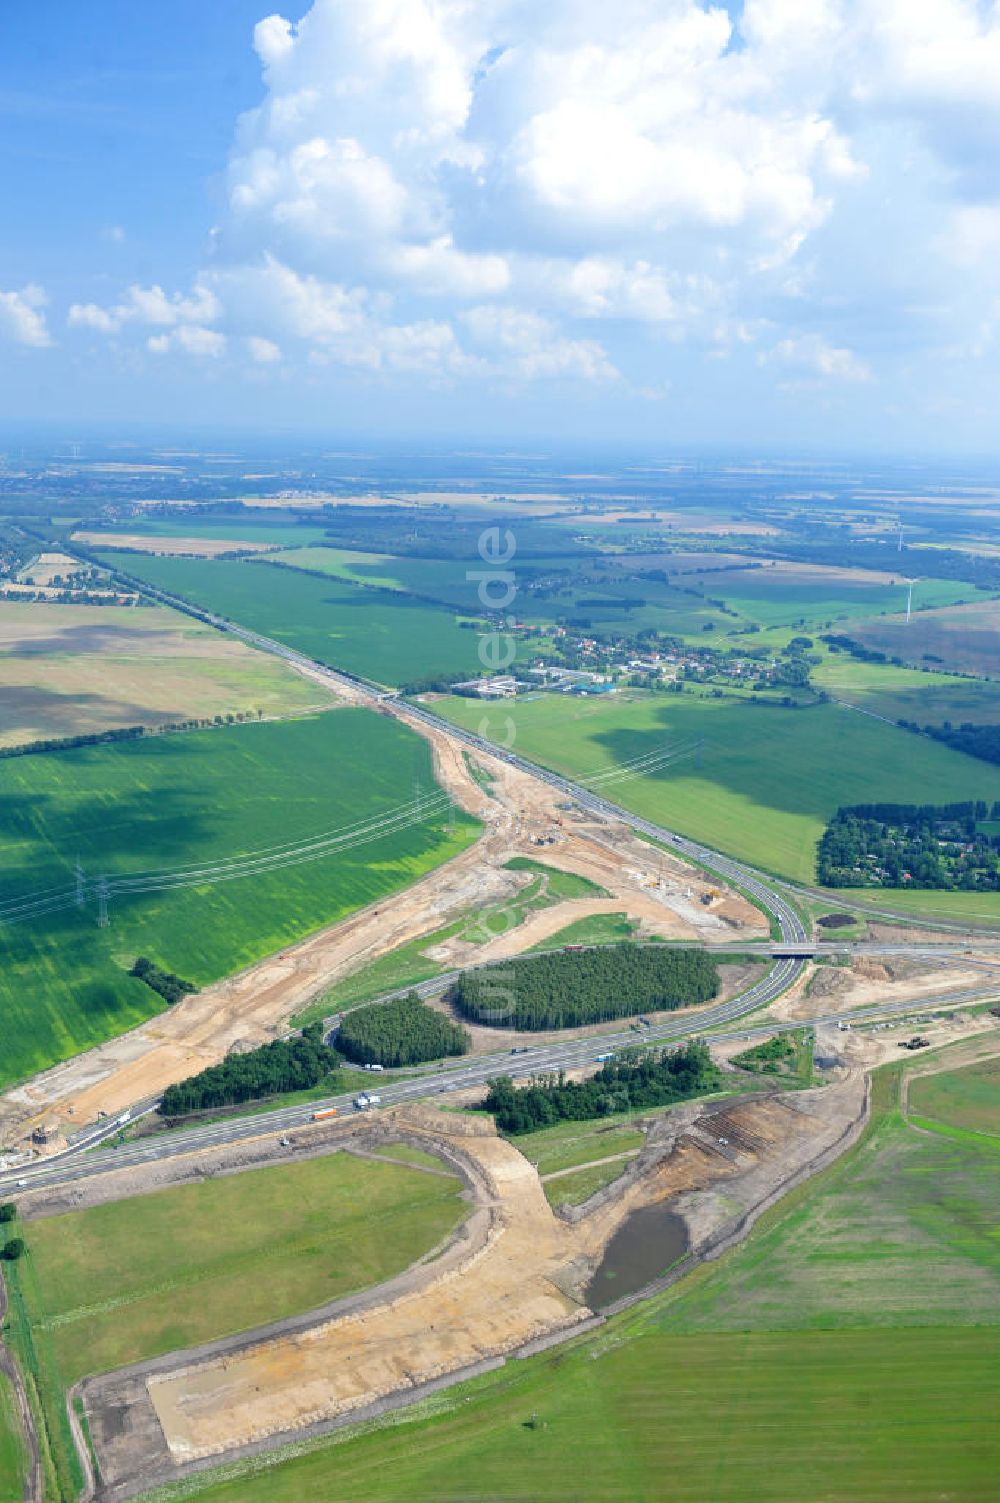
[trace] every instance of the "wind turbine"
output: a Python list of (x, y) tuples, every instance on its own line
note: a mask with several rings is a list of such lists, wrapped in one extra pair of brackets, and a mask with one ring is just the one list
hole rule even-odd
[(906, 624), (910, 624), (911, 616), (913, 589), (915, 585), (921, 582), (919, 578), (911, 579), (905, 581), (908, 587), (906, 612), (906, 616), (905, 620)]

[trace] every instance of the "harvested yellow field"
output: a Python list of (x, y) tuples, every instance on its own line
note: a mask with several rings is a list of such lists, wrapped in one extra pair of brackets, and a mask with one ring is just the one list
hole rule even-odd
[(0, 602), (0, 748), (139, 725), (149, 727), (234, 713), (276, 715), (328, 707), (335, 701), (328, 687), (306, 680), (278, 661), (166, 609)]

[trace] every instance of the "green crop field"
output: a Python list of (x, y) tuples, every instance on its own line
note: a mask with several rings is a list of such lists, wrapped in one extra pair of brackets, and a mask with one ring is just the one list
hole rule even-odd
[[(435, 790), (429, 750), (424, 740), (395, 722), (366, 710), (345, 709), (299, 721), (237, 726), (0, 761), (0, 902), (68, 886), (77, 856), (90, 876), (120, 877), (208, 863), (367, 824)], [(0, 1012), (4, 1027), (0, 1081), (16, 1080), (137, 1024), (163, 1008), (160, 997), (125, 971), (140, 953), (197, 985), (205, 985), (407, 884), (469, 843), (477, 827), (467, 818), (440, 812), (406, 828), (346, 847), (321, 859), (210, 886), (197, 885), (112, 899), (110, 928), (97, 928), (92, 899), (82, 912), (74, 907), (3, 929), (4, 964), (0, 978)]]
[(477, 632), (460, 626), (454, 613), (389, 591), (365, 589), (339, 578), (325, 578), (264, 562), (219, 561), (109, 553), (100, 555), (106, 563), (273, 638), (322, 662), (392, 686), (440, 673), (467, 672), (471, 678), (479, 669)]
[(958, 1071), (932, 1075), (913, 1080), (910, 1085), (908, 1105), (911, 1113), (950, 1126), (1000, 1137), (1000, 1057), (968, 1066)]
[(1000, 684), (992, 682), (886, 664), (870, 664), (857, 661), (844, 654), (836, 654), (812, 670), (812, 682), (832, 696), (893, 720), (906, 720), (919, 725), (939, 725), (948, 719), (956, 726), (963, 722), (1000, 724)]
[[(360, 1495), (377, 1502), (469, 1498), (468, 1478), (475, 1477), (475, 1497), (512, 1503), (544, 1498), (564, 1503), (670, 1499), (672, 1503), (898, 1503), (993, 1503), (1000, 1463), (995, 1397), (1000, 1351), (1000, 1251), (996, 1243), (1000, 1149), (985, 1139), (958, 1142), (910, 1128), (899, 1111), (900, 1066), (876, 1076), (872, 1122), (857, 1148), (768, 1211), (744, 1243), (657, 1298), (571, 1345), (460, 1386), (387, 1425), (371, 1426), (335, 1444), (319, 1442), (228, 1469), (225, 1477), (182, 1492), (202, 1503), (330, 1503)], [(545, 1155), (558, 1162), (576, 1147), (558, 1136)], [(182, 1494), (166, 1489), (156, 1494), (157, 1503)]]
[[(907, 587), (873, 578), (867, 579), (859, 572), (824, 567), (802, 568), (780, 563), (775, 566), (686, 577), (684, 582), (704, 591), (705, 595), (724, 599), (727, 605), (748, 619), (769, 627), (818, 626), (905, 609)], [(928, 579), (919, 586), (920, 605), (949, 606), (982, 598), (974, 586), (960, 582)]]
[(30, 1253), (19, 1276), (32, 1316), (36, 1342), (49, 1352), (63, 1383), (308, 1310), (395, 1275), (439, 1243), (467, 1213), (457, 1177), (422, 1173), (395, 1159), (377, 1163), (340, 1154), (247, 1171), (27, 1223), (23, 1231)]
[[(645, 755), (676, 748), (684, 752), (658, 772), (595, 783), (600, 792), (640, 814), (780, 875), (808, 883), (815, 880), (815, 846), (827, 821), (839, 805), (882, 800), (943, 803), (959, 799), (1000, 797), (1000, 769), (833, 703), (798, 710), (689, 695), (648, 697), (636, 694), (586, 698), (543, 694), (487, 708), (452, 696), (434, 706), (457, 723), (475, 729), (485, 716), (496, 737), (504, 737), (509, 718), (518, 752), (581, 780), (605, 773)], [(698, 766), (698, 739), (703, 742)]]
[(230, 1469), (228, 1479), (148, 1494), (143, 1503), (196, 1498), (199, 1503), (338, 1503), (361, 1496), (371, 1503), (465, 1503), (472, 1499), (504, 1503), (791, 1503), (995, 1503), (999, 1454), (995, 1417), (996, 1342), (993, 1332), (897, 1332), (828, 1332), (804, 1340), (797, 1334), (679, 1337), (658, 1333), (626, 1338), (620, 1324), (599, 1338), (543, 1358), (510, 1363), (499, 1373), (444, 1396), (423, 1415), (389, 1423), (333, 1445), (303, 1446), (288, 1461), (279, 1456)]
[[(773, 1209), (739, 1248), (678, 1286), (662, 1307), (662, 1324), (675, 1332), (796, 1330), (803, 1331), (851, 1327), (935, 1327), (994, 1326), (994, 1349), (1000, 1359), (1000, 1246), (995, 1233), (1000, 1205), (1000, 1145), (985, 1137), (959, 1141), (918, 1130), (905, 1120), (899, 1109), (900, 1065), (874, 1076), (872, 1123), (857, 1149)], [(936, 1078), (955, 1101), (969, 1099), (963, 1071)]]
[(862, 910), (887, 910), (914, 922), (925, 921), (945, 923), (967, 922), (984, 926), (1000, 924), (1000, 893), (987, 892), (977, 894), (955, 891), (894, 889), (890, 890), (830, 889), (831, 896)]
[(0, 1370), (0, 1503), (22, 1503), (27, 1467), (26, 1449), (21, 1432), (15, 1393), (9, 1377)]

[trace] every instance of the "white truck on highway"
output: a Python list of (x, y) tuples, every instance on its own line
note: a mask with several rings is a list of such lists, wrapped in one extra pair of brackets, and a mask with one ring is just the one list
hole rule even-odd
[(354, 1105), (355, 1109), (364, 1111), (380, 1104), (382, 1099), (379, 1095), (368, 1093), (360, 1093), (354, 1100)]

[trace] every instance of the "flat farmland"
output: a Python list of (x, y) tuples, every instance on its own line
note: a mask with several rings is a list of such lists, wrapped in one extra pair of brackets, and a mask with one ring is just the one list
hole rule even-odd
[(478, 637), (475, 631), (461, 628), (454, 612), (421, 603), (393, 592), (365, 589), (339, 578), (324, 579), (299, 571), (262, 562), (212, 561), (107, 554), (104, 561), (146, 581), (276, 639), (324, 663), (391, 685), (419, 680), (433, 674), (460, 671), (473, 675), (478, 669)]
[[(1000, 1203), (1000, 1143), (985, 1138), (957, 1140), (917, 1130), (904, 1119), (899, 1106), (900, 1067), (894, 1065), (874, 1076), (872, 1122), (859, 1146), (810, 1183), (790, 1195), (762, 1219), (746, 1241), (717, 1263), (705, 1266), (668, 1296), (657, 1317), (672, 1332), (812, 1331), (867, 1327), (945, 1327), (955, 1336), (959, 1327), (992, 1326), (994, 1358), (1000, 1360), (1000, 1252), (996, 1232)], [(932, 1077), (955, 1104), (964, 1101), (970, 1110), (983, 1091), (964, 1070)]]
[[(974, 603), (948, 609), (916, 611), (907, 624), (903, 615), (892, 615), (880, 620), (865, 620), (853, 624), (851, 634), (870, 647), (898, 657), (908, 664), (954, 670), (994, 679), (1000, 677), (1000, 600), (980, 598)], [(926, 588), (922, 583), (915, 593), (915, 599)]]
[(970, 1065), (957, 1071), (919, 1077), (910, 1083), (908, 1103), (911, 1113), (951, 1126), (1000, 1138), (1000, 1057)]
[(23, 1231), (31, 1259), (21, 1279), (38, 1341), (66, 1386), (79, 1378), (303, 1312), (398, 1274), (442, 1241), (468, 1212), (458, 1177), (420, 1172), (398, 1159), (363, 1160), (341, 1153), (241, 1172), (27, 1223)]
[[(236, 726), (0, 761), (0, 901), (7, 902), (71, 885), (77, 855), (91, 880), (198, 866), (374, 822), (435, 788), (428, 746), (418, 735), (368, 710), (347, 709), (303, 720)], [(18, 1079), (131, 1027), (162, 1009), (158, 996), (125, 971), (140, 953), (202, 987), (405, 885), (470, 843), (476, 828), (470, 820), (439, 813), (316, 860), (213, 885), (193, 885), (114, 898), (110, 928), (96, 927), (92, 890), (87, 903), (4, 928), (0, 1007), (4, 1028), (0, 1082)]]
[(169, 609), (77, 606), (36, 602), (21, 604), (0, 601), (0, 747), (91, 733), (132, 725), (153, 726), (229, 713), (279, 715), (332, 706), (334, 696), (320, 684), (307, 681), (284, 664)]
[[(144, 539), (163, 539), (186, 538), (231, 541), (251, 540), (269, 545), (290, 547), (322, 541), (325, 536), (323, 528), (314, 524), (290, 522), (280, 509), (262, 509), (243, 507), (227, 513), (209, 513), (195, 510), (170, 516), (137, 516), (129, 518), (128, 533)], [(82, 537), (82, 530), (72, 536)], [(106, 527), (95, 531), (111, 531)]]
[(683, 1337), (658, 1333), (633, 1336), (615, 1324), (600, 1338), (542, 1358), (509, 1363), (503, 1371), (434, 1400), (435, 1413), (392, 1422), (335, 1443), (298, 1446), (295, 1453), (231, 1467), (220, 1481), (192, 1481), (145, 1496), (144, 1503), (196, 1498), (201, 1503), (335, 1503), (358, 1497), (374, 1503), (487, 1500), (491, 1503), (663, 1503), (801, 1503), (807, 1499), (833, 1503), (995, 1503), (999, 1456), (995, 1419), (996, 1333), (980, 1330), (877, 1333), (869, 1331)]
[(964, 722), (979, 724), (1000, 724), (1000, 683), (951, 675), (939, 671), (860, 662), (844, 654), (830, 654), (824, 663), (812, 670), (812, 681), (833, 697), (893, 720), (906, 720), (919, 725), (939, 725), (948, 719), (956, 726)]
[(276, 546), (270, 542), (237, 537), (227, 538), (212, 538), (205, 536), (187, 536), (122, 532), (81, 531), (75, 534), (73, 540), (89, 548), (134, 551), (159, 555), (202, 557), (209, 558), (228, 553), (265, 551)]
[[(902, 582), (858, 570), (789, 564), (778, 561), (763, 568), (689, 576), (684, 582), (705, 591), (706, 595), (724, 598), (729, 607), (765, 627), (815, 626), (905, 609), (907, 587)], [(921, 603), (948, 606), (978, 598), (976, 587), (960, 582), (927, 579), (919, 587)]]
[[(600, 777), (594, 788), (635, 812), (780, 875), (804, 882), (815, 881), (815, 846), (827, 821), (839, 805), (879, 800), (942, 803), (960, 799), (1000, 797), (1000, 769), (861, 714), (828, 703), (798, 710), (687, 695), (651, 696), (633, 693), (594, 698), (541, 694), (492, 706), (455, 697), (440, 699), (434, 707), (462, 726), (476, 729), (485, 715), (497, 738), (504, 736), (508, 718), (514, 729), (513, 745), (524, 755), (581, 780)], [(672, 748), (679, 754), (659, 771), (607, 780), (599, 775)], [(897, 893), (885, 893), (880, 901), (896, 900)], [(934, 893), (905, 896), (937, 898)]]
[[(637, 631), (646, 625), (681, 635), (699, 634), (707, 622), (720, 629), (731, 622), (715, 608), (661, 581), (643, 578), (632, 571), (633, 560), (602, 557), (566, 558), (531, 555), (516, 563), (518, 616), (531, 622), (586, 619), (597, 636), (626, 629)], [(482, 564), (476, 556), (449, 559), (409, 558), (323, 547), (283, 551), (274, 560), (358, 583), (440, 600), (455, 609), (478, 614), (478, 581), (467, 576)], [(532, 589), (532, 580), (544, 582), (540, 590)]]
[(831, 896), (861, 909), (888, 910), (915, 921), (922, 919), (952, 924), (964, 921), (981, 924), (1000, 924), (1000, 892), (975, 893), (956, 891), (892, 889), (888, 890), (830, 889)]

